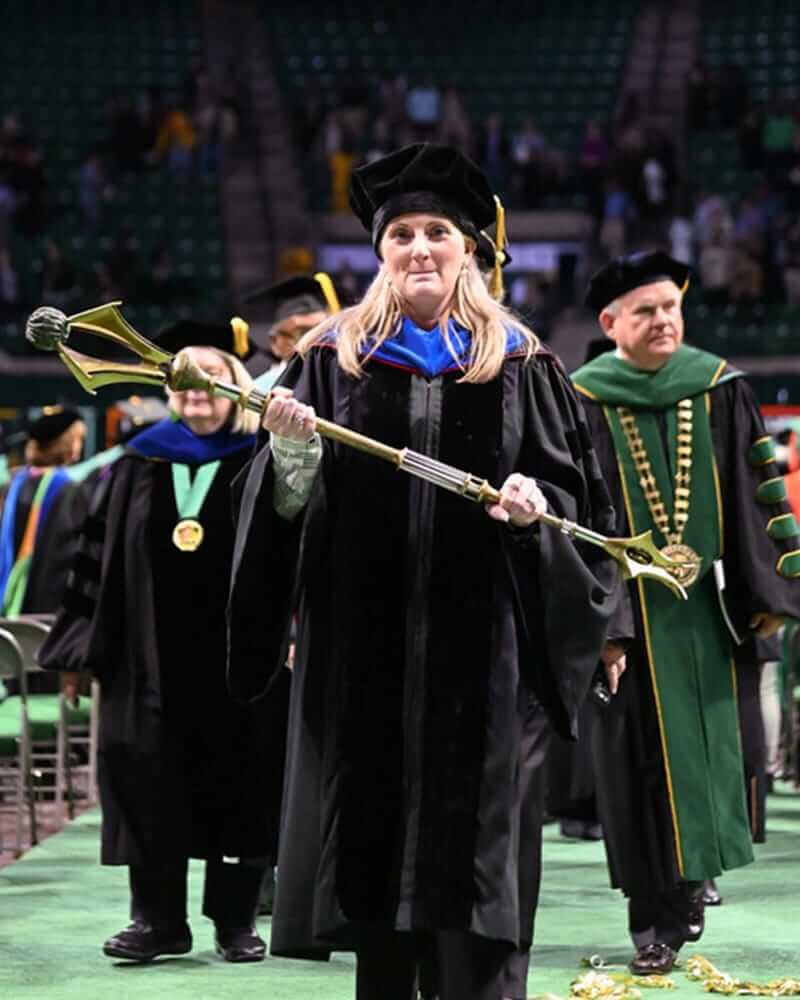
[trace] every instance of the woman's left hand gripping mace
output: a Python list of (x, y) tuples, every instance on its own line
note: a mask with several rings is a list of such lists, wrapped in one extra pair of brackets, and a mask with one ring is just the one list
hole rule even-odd
[[(40, 307), (29, 317), (25, 336), (37, 348), (56, 352), (83, 388), (93, 395), (99, 387), (122, 383), (136, 383), (167, 387), (176, 392), (198, 389), (229, 399), (241, 407), (260, 413), (266, 408), (271, 395), (255, 389), (248, 390), (208, 375), (186, 354), (178, 358), (160, 349), (130, 326), (119, 310), (120, 302), (111, 303), (70, 316), (52, 307)], [(399, 469), (478, 503), (498, 502), (499, 493), (490, 484), (467, 473), (405, 448), (394, 448), (330, 421), (317, 418), (316, 425), (320, 435), (393, 463)], [(538, 520), (574, 538), (602, 548), (619, 563), (627, 579), (648, 578), (664, 584), (678, 597), (686, 599), (687, 595), (678, 575), (687, 567), (664, 556), (655, 545), (650, 532), (631, 538), (611, 538), (546, 512)], [(82, 354), (66, 345), (72, 327), (87, 330), (130, 350), (141, 359), (139, 363), (106, 361)]]

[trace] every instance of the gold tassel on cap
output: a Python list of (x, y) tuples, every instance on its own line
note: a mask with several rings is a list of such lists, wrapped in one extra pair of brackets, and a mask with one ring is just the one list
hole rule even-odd
[(496, 209), (495, 261), (490, 284), (490, 292), (497, 301), (502, 301), (504, 294), (504, 289), (502, 273), (502, 268), (505, 261), (505, 249), (507, 242), (505, 219), (505, 210), (499, 197), (495, 194), (494, 198)]
[(342, 310), (333, 282), (328, 274), (324, 272), (318, 272), (314, 274), (314, 278), (320, 286), (329, 310), (331, 314), (335, 314)]
[(249, 324), (240, 317), (236, 316), (230, 319), (230, 323), (233, 334), (233, 340), (234, 352), (239, 358), (243, 358), (248, 352), (249, 348)]

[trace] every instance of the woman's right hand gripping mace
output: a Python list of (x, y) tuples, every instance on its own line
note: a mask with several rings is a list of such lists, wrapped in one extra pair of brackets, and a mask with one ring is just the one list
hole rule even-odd
[[(262, 413), (271, 396), (255, 389), (247, 390), (206, 374), (186, 354), (178, 359), (154, 345), (127, 323), (119, 309), (121, 303), (113, 302), (72, 316), (50, 307), (38, 308), (27, 321), (26, 337), (36, 348), (55, 351), (83, 388), (93, 395), (99, 387), (130, 382), (168, 387), (174, 392), (199, 389), (231, 400), (241, 407)], [(498, 503), (500, 493), (483, 479), (406, 448), (396, 449), (330, 421), (317, 418), (316, 427), (320, 435), (392, 463), (399, 469), (478, 503)], [(602, 548), (619, 563), (626, 579), (656, 579), (683, 600), (688, 597), (680, 577), (687, 567), (667, 557), (656, 547), (650, 531), (630, 538), (610, 538), (566, 519), (545, 512), (537, 519), (571, 537)], [(80, 353), (66, 346), (71, 327), (87, 330), (129, 349), (142, 360), (135, 364), (100, 360)]]

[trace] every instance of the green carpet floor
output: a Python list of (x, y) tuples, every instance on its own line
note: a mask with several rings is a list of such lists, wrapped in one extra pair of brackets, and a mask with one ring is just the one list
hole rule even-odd
[[(166, 959), (144, 967), (111, 962), (100, 953), (100, 942), (127, 922), (126, 870), (98, 867), (99, 814), (92, 810), (0, 873), (0, 999), (5, 1000), (189, 1000), (351, 1000), (353, 993), (353, 960), (342, 954), (325, 964), (270, 959), (258, 965), (230, 966), (215, 958), (211, 924), (199, 915), (200, 873), (193, 865), (191, 910), (196, 950), (184, 958)], [(708, 912), (707, 929), (701, 945), (684, 948), (684, 958), (698, 950), (723, 970), (740, 977), (765, 981), (779, 976), (800, 976), (800, 796), (785, 789), (769, 799), (769, 843), (757, 848), (757, 864), (721, 878), (724, 906)], [(610, 962), (624, 962), (629, 956), (624, 902), (608, 887), (602, 845), (563, 841), (555, 825), (546, 827), (544, 879), (529, 992), (533, 995), (550, 992), (565, 996), (582, 958), (597, 953)], [(701, 997), (703, 989), (677, 972), (673, 976), (682, 1000)], [(268, 933), (269, 921), (263, 920), (262, 933)]]

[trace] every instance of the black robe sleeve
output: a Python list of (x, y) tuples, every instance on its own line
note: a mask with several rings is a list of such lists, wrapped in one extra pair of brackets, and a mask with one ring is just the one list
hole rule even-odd
[(54, 613), (59, 609), (70, 569), (74, 559), (82, 527), (87, 516), (88, 498), (83, 485), (71, 483), (64, 486), (56, 498), (46, 520), (37, 536), (31, 562), (25, 595), (21, 609), (23, 613)]
[(39, 662), (43, 669), (65, 671), (85, 671), (101, 679), (113, 669), (116, 657), (116, 645), (125, 633), (126, 616), (121, 579), (122, 533), (119, 528), (127, 519), (134, 476), (131, 462), (120, 460), (96, 486), (89, 501), (87, 514), (68, 576), (62, 602), (52, 629), (39, 652)]
[[(618, 564), (600, 548), (585, 542), (576, 542), (549, 526), (535, 524), (532, 531), (503, 533), (519, 611), (519, 625), (528, 647), (525, 654), (540, 666), (532, 675), (533, 687), (559, 733), (574, 737), (577, 733), (577, 715), (598, 664), (604, 640), (609, 637), (627, 640), (633, 636), (632, 612)], [(522, 410), (526, 423), (521, 471), (536, 479), (551, 512), (607, 535), (614, 533), (616, 515), (595, 454), (582, 407), (558, 360), (547, 354), (528, 370)]]
[[(303, 553), (314, 549), (306, 537), (301, 550), (304, 522), (318, 523), (325, 518), (307, 516), (309, 507), (322, 514), (325, 506), (324, 469), (331, 457), (324, 441), (322, 463), (307, 508), (289, 522), (275, 512), (273, 503), (274, 475), (269, 436), (261, 434), (261, 448), (234, 483), (237, 525), (228, 611), (228, 686), (233, 699), (240, 701), (252, 701), (264, 695), (285, 664), (289, 646), (292, 615), (296, 608)], [(314, 351), (307, 361), (295, 356), (281, 379), (281, 384), (293, 390), (298, 399), (312, 403), (319, 417), (330, 417), (331, 405), (326, 385), (324, 369), (333, 351)]]
[(786, 499), (771, 503), (762, 502), (759, 486), (770, 480), (779, 480), (780, 473), (774, 461), (763, 461), (753, 453), (753, 445), (767, 437), (756, 398), (752, 389), (745, 379), (737, 378), (721, 386), (712, 393), (711, 423), (724, 507), (724, 563), (729, 610), (740, 634), (746, 634), (753, 614), (764, 612), (797, 617), (800, 613), (800, 580), (781, 575), (778, 568), (781, 555), (800, 548), (800, 541), (795, 534), (783, 539), (770, 536), (768, 525), (776, 519), (792, 513)]

